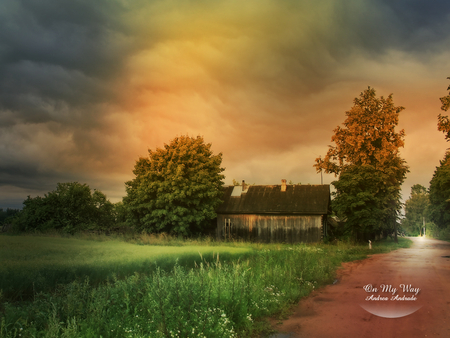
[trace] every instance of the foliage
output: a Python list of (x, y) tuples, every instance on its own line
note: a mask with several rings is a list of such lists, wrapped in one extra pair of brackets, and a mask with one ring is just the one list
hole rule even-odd
[(449, 241), (450, 239), (450, 229), (449, 227), (441, 229), (435, 223), (431, 222), (427, 222), (425, 225), (426, 236), (441, 240), (445, 240)]
[(440, 166), (437, 167), (430, 182), (429, 192), (430, 206), (429, 208), (430, 212), (430, 218), (438, 227), (442, 229), (446, 227), (450, 224), (450, 152), (447, 152), (444, 159), (440, 161)]
[(407, 230), (409, 234), (414, 235), (422, 235), (422, 231), (425, 219), (427, 215), (429, 204), (429, 197), (427, 189), (423, 185), (417, 184), (411, 187), (411, 194), (409, 198), (405, 203), (405, 218), (402, 222), (402, 226)]
[(333, 195), (335, 196), (332, 202), (332, 208), (340, 217), (345, 219), (346, 225), (345, 233), (356, 239), (361, 239), (367, 237), (374, 239), (370, 235), (374, 233), (380, 234), (383, 231), (393, 232), (394, 220), (388, 222), (393, 210), (391, 203), (396, 202), (392, 200), (391, 196), (397, 194), (395, 185), (386, 184), (390, 178), (388, 174), (369, 165), (362, 165), (349, 167), (342, 172), (338, 181), (332, 182), (336, 189)]
[(114, 204), (114, 210), (115, 220), (117, 224), (122, 224), (126, 222), (127, 216), (127, 209), (123, 202), (121, 201)]
[(340, 243), (336, 245), (252, 245), (254, 250), (238, 259), (226, 260), (220, 255), (209, 261), (197, 256), (197, 267), (187, 267), (182, 263), (176, 264), (170, 269), (165, 270), (157, 268), (149, 274), (132, 273), (125, 278), (110, 278), (106, 283), (94, 286), (89, 278), (60, 286), (53, 292), (35, 294), (33, 301), (19, 303), (5, 303), (4, 311), (0, 311), (0, 337), (11, 337), (19, 335), (23, 337), (223, 337), (248, 337), (252, 335), (258, 318), (276, 313), (294, 303), (311, 292), (316, 287), (333, 280), (335, 270), (342, 262), (362, 258), (370, 253), (385, 252), (400, 246), (389, 243), (390, 247), (386, 249), (384, 244), (374, 243), (372, 251), (366, 246), (356, 246)]
[(50, 192), (43, 197), (38, 196), (34, 198), (29, 197), (23, 202), (24, 208), (15, 222), (16, 227), (21, 231), (59, 229), (65, 232), (72, 233), (83, 230), (107, 230), (114, 221), (113, 204), (107, 200), (106, 196), (101, 192), (96, 190), (92, 193), (88, 185), (75, 182), (69, 183), (58, 183), (55, 191)]
[[(443, 111), (447, 111), (450, 107), (450, 92), (449, 95), (445, 96), (440, 98), (442, 104), (441, 108)], [(450, 84), (447, 89), (448, 90), (450, 91)], [(447, 77), (447, 79), (450, 79), (450, 77)]]
[[(403, 147), (405, 134), (403, 130), (395, 133), (395, 127), (398, 123), (398, 115), (404, 108), (394, 106), (392, 94), (385, 100), (384, 97), (376, 98), (376, 93), (374, 89), (369, 87), (368, 89), (361, 93), (359, 98), (354, 98), (354, 105), (350, 110), (346, 112), (347, 117), (344, 123), (344, 128), (338, 127), (334, 130), (334, 134), (331, 140), (337, 144), (330, 147), (324, 159), (317, 158), (315, 166), (319, 172), (322, 168), (327, 173), (333, 173), (337, 176), (349, 166), (371, 165), (378, 169), (392, 166), (394, 162), (398, 162), (399, 152), (399, 148)], [(399, 170), (405, 170), (400, 166)]]
[[(449, 228), (450, 220), (450, 151), (447, 150), (443, 160), (439, 161), (441, 166), (437, 167), (430, 182), (429, 193), (430, 205), (429, 209), (430, 219), (435, 223), (435, 227), (433, 227), (433, 233), (440, 238), (449, 237), (448, 232), (444, 229)], [(448, 117), (440, 114), (438, 116), (438, 130), (443, 132), (446, 141), (450, 141), (450, 121)], [(449, 95), (440, 98), (442, 105), (440, 110), (447, 111), (450, 107), (450, 92)], [(446, 89), (450, 91), (450, 86)]]
[(438, 117), (438, 131), (442, 131), (444, 133), (446, 141), (449, 141), (450, 139), (450, 121), (448, 117), (441, 114), (439, 114)]
[(221, 202), (222, 189), (224, 176), (220, 173), (225, 170), (220, 167), (222, 160), (222, 154), (214, 155), (211, 150), (211, 144), (205, 144), (202, 137), (193, 138), (186, 136), (177, 137), (156, 151), (149, 150), (149, 158), (141, 158), (137, 161), (133, 172), (137, 177), (131, 181), (126, 182), (126, 189), (127, 195), (123, 200), (128, 212), (128, 222), (138, 229), (154, 232), (165, 232), (186, 235), (201, 231), (208, 227), (216, 216), (215, 209)]
[(401, 205), (400, 200), (400, 187), (404, 180), (409, 169), (404, 160), (400, 158), (399, 150), (404, 144), (404, 130), (395, 131), (398, 121), (399, 113), (405, 108), (394, 105), (391, 93), (386, 99), (382, 96), (377, 99), (375, 90), (370, 87), (361, 93), (359, 98), (355, 98), (353, 107), (347, 112), (343, 127), (338, 126), (334, 131), (332, 139), (336, 146), (330, 146), (325, 158), (317, 157), (315, 167), (319, 173), (322, 169), (327, 173), (332, 173), (339, 177), (338, 181), (331, 183), (336, 187), (335, 198), (333, 205), (339, 217), (346, 220), (346, 227), (357, 239), (372, 238), (382, 229), (386, 232), (395, 227)]
[(234, 179), (232, 181), (232, 185), (235, 186), (239, 186), (242, 184)]
[(8, 209), (4, 210), (1, 208), (0, 209), (0, 225), (7, 223), (15, 216), (21, 211), (18, 209), (6, 208)]
[[(448, 116), (444, 116), (440, 113), (438, 116), (438, 130), (443, 132), (445, 136), (445, 138), (448, 142), (450, 139), (450, 122), (448, 118)], [(441, 110), (446, 111), (450, 108), (450, 93), (448, 95), (440, 98), (442, 104), (441, 109)], [(450, 91), (450, 84), (447, 90), (449, 90)], [(447, 78), (450, 79), (450, 77)]]

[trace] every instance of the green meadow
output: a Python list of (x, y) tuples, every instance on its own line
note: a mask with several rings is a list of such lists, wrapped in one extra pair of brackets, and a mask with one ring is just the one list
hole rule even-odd
[[(195, 244), (181, 246), (180, 240), (178, 246), (133, 244), (119, 239), (109, 239), (99, 236), (93, 240), (74, 238), (28, 236), (0, 236), (0, 288), (3, 292), (3, 296), (9, 299), (20, 300), (29, 298), (37, 292), (52, 290), (57, 284), (66, 284), (75, 280), (84, 280), (87, 276), (92, 284), (97, 284), (105, 280), (109, 277), (121, 278), (137, 273), (150, 273), (158, 267), (162, 269), (171, 269), (177, 263), (182, 266), (193, 267), (203, 259), (209, 262), (218, 256), (226, 260), (241, 257), (252, 250), (248, 247), (236, 247), (201, 245)], [(146, 236), (141, 236), (139, 243), (142, 243)], [(154, 238), (154, 242), (158, 242), (158, 238)], [(148, 237), (147, 242), (152, 240)]]
[(253, 337), (268, 328), (264, 318), (271, 315), (284, 316), (293, 304), (316, 288), (333, 281), (336, 270), (342, 262), (364, 258), (368, 255), (408, 246), (408, 240), (400, 239), (399, 245), (389, 241), (374, 243), (372, 251), (368, 247), (341, 243), (332, 245), (318, 244), (311, 245), (263, 244), (233, 242), (221, 243), (210, 240), (188, 241), (171, 238), (140, 237), (127, 242), (119, 238), (112, 240), (95, 236), (88, 239), (75, 238), (22, 236), (0, 236), (1, 301), (0, 310), (0, 337), (212, 337)]

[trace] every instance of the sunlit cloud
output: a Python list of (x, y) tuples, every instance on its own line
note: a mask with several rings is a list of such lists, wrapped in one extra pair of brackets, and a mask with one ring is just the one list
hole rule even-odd
[[(0, 189), (14, 193), (1, 193), (0, 207), (19, 193), (42, 194), (54, 188), (57, 182), (80, 181), (104, 192), (116, 202), (124, 195), (124, 182), (132, 178), (132, 169), (138, 157), (180, 135), (202, 135), (216, 153), (222, 152), (227, 185), (234, 179), (260, 184), (276, 184), (283, 178), (297, 182), (317, 184), (321, 179), (312, 166), (315, 158), (326, 153), (334, 129), (345, 120), (345, 111), (349, 110), (355, 97), (369, 86), (374, 87), (379, 95), (394, 94), (394, 103), (406, 108), (401, 114), (399, 127), (406, 130), (405, 148), (400, 152), (412, 169), (403, 189), (409, 194), (409, 186), (418, 183), (426, 186), (447, 145), (436, 129), (436, 117), (440, 110), (439, 97), (446, 94), (450, 54), (449, 20), (450, 4), (440, 0), (424, 6), (422, 1), (395, 2), (379, 1), (278, 1), (270, 0), (241, 2), (232, 0), (187, 2), (183, 1), (63, 1), (8, 1), (0, 5)], [(329, 183), (336, 178), (324, 176), (324, 183)]]

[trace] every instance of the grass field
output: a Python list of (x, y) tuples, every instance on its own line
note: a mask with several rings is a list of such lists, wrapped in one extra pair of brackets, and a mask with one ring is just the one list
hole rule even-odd
[[(8, 271), (2, 283), (7, 286), (0, 309), (0, 337), (113, 337), (250, 337), (260, 330), (265, 316), (281, 313), (314, 289), (333, 280), (336, 268), (343, 262), (363, 258), (367, 255), (407, 246), (409, 240), (401, 239), (400, 246), (390, 241), (374, 243), (372, 251), (368, 247), (340, 243), (336, 245), (285, 245), (281, 244), (219, 243), (210, 240), (189, 242), (171, 239), (153, 242), (159, 244), (170, 242), (172, 246), (156, 245), (142, 245), (148, 238), (133, 240), (138, 245), (117, 240), (107, 241), (25, 236), (0, 236), (0, 261), (2, 272)], [(18, 294), (13, 290), (20, 285), (21, 277), (36, 285), (40, 279), (46, 292), (31, 292), (25, 302), (10, 301)]]
[(203, 259), (209, 262), (219, 255), (223, 260), (236, 259), (251, 251), (250, 247), (236, 247), (201, 245), (177, 246), (145, 245), (137, 245), (118, 240), (86, 240), (73, 238), (27, 236), (0, 236), (0, 290), (3, 290), (3, 296), (8, 299), (19, 300), (30, 298), (34, 293), (53, 289), (58, 284), (66, 284), (75, 280), (83, 280), (88, 276), (92, 284), (97, 284), (113, 276), (120, 278), (138, 273), (150, 273), (158, 267), (162, 269), (172, 269), (177, 261), (180, 266), (193, 267)]

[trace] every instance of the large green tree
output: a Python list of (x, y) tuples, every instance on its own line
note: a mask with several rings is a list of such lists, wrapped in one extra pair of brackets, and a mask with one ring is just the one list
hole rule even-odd
[(317, 157), (315, 167), (319, 173), (322, 169), (327, 173), (332, 173), (339, 177), (338, 181), (332, 183), (336, 188), (332, 205), (339, 217), (346, 221), (347, 232), (351, 233), (357, 240), (373, 238), (382, 231), (389, 231), (394, 230), (401, 206), (400, 197), (400, 189), (408, 171), (408, 167), (405, 161), (400, 157), (399, 150), (404, 144), (404, 130), (398, 132), (394, 129), (398, 125), (399, 113), (405, 108), (394, 105), (392, 96), (378, 98), (374, 89), (370, 87), (354, 99), (354, 106), (345, 113), (347, 117), (343, 124), (335, 129), (331, 140), (336, 144), (329, 147), (325, 158)]
[(417, 184), (412, 186), (411, 191), (410, 197), (405, 203), (405, 218), (402, 222), (402, 226), (406, 228), (412, 235), (423, 235), (423, 228), (427, 214), (429, 206), (429, 195), (427, 190), (423, 185)]
[(205, 144), (202, 137), (179, 136), (155, 151), (149, 150), (149, 157), (137, 159), (133, 173), (137, 177), (126, 183), (127, 196), (122, 200), (128, 211), (128, 221), (137, 229), (152, 232), (165, 232), (186, 235), (202, 231), (211, 224), (211, 220), (216, 217), (215, 210), (221, 202), (223, 181), (222, 154), (213, 155), (210, 144)]
[(440, 161), (440, 166), (436, 168), (431, 181), (429, 191), (430, 206), (429, 208), (431, 221), (433, 221), (441, 230), (450, 224), (450, 152), (447, 152), (444, 159)]

